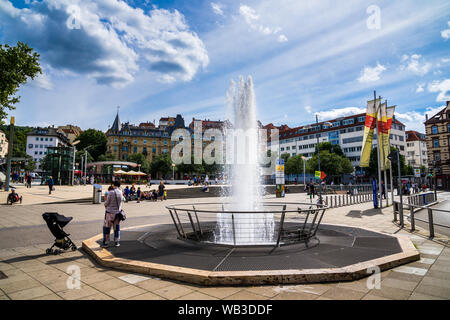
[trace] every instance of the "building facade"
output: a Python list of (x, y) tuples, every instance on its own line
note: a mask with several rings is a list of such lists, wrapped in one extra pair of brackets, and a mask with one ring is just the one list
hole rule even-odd
[[(317, 143), (317, 137), (319, 137), (319, 142), (328, 142), (339, 145), (354, 167), (359, 167), (363, 139), (365, 119), (365, 113), (339, 118), (323, 122), (315, 123), (308, 125), (292, 128), (280, 131), (279, 138), (279, 154), (288, 153), (291, 157), (300, 154), (308, 159), (313, 156)], [(406, 156), (406, 145), (405, 126), (395, 118), (392, 124), (390, 138), (390, 145), (398, 148), (402, 155)], [(373, 135), (373, 146), (377, 146), (377, 134)]]
[(6, 138), (6, 134), (2, 131), (0, 129), (0, 158), (5, 158), (8, 152), (8, 139)]
[(60, 126), (58, 126), (57, 131), (62, 134), (68, 138), (71, 144), (72, 144), (77, 137), (83, 132), (80, 127), (72, 125), (68, 124), (70, 125)]
[(425, 121), (427, 150), (428, 154), (428, 163), (430, 172), (434, 172), (436, 176), (436, 181), (438, 188), (450, 189), (450, 101), (447, 100), (446, 107), (436, 114)]
[(112, 126), (106, 133), (107, 139), (107, 152), (111, 154), (118, 160), (127, 160), (130, 155), (140, 153), (145, 155), (147, 160), (152, 161), (153, 157), (163, 154), (170, 154), (173, 146), (175, 145), (175, 141), (171, 142), (171, 133), (178, 128), (185, 128), (184, 119), (178, 114), (173, 121), (169, 118), (160, 118), (164, 120), (161, 125), (157, 127), (151, 122), (142, 123), (137, 126), (127, 123), (121, 124), (118, 113)]
[(36, 167), (38, 172), (42, 172), (42, 168), (40, 168), (40, 161), (48, 154), (47, 148), (52, 147), (70, 147), (71, 143), (67, 137), (59, 132), (58, 129), (53, 127), (43, 128), (38, 127), (34, 129), (30, 132), (27, 135), (26, 153), (33, 158), (36, 162)]
[(425, 134), (420, 133), (416, 131), (406, 131), (406, 163), (416, 169), (423, 167), (428, 168), (427, 147)]

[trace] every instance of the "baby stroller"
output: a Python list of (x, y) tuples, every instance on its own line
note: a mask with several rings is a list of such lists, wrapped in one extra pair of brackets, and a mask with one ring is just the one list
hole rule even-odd
[(72, 219), (72, 217), (66, 217), (57, 213), (47, 212), (42, 215), (47, 224), (50, 231), (55, 237), (55, 241), (53, 245), (45, 251), (48, 254), (58, 254), (62, 252), (62, 250), (52, 248), (55, 247), (65, 250), (71, 249), (73, 251), (77, 250), (76, 246), (69, 237), (69, 234), (65, 233), (63, 229)]

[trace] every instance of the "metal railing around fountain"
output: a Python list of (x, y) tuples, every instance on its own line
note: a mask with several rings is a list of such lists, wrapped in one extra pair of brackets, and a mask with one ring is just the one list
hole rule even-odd
[(178, 235), (179, 239), (206, 243), (236, 246), (242, 246), (265, 245), (278, 246), (302, 242), (307, 244), (316, 234), (321, 222), (327, 206), (313, 203), (289, 203), (263, 202), (258, 205), (257, 209), (248, 211), (233, 210), (233, 203), (211, 203), (179, 204), (167, 206)]

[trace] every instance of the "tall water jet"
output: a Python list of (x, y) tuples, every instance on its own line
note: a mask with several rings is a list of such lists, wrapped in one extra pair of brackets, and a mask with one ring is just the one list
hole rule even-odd
[[(241, 75), (238, 85), (232, 80), (227, 95), (227, 104), (228, 118), (232, 120), (233, 127), (225, 130), (226, 142), (226, 163), (228, 164), (226, 173), (232, 185), (231, 192), (232, 202), (224, 205), (224, 209), (228, 213), (219, 213), (215, 237), (217, 242), (243, 245), (248, 244), (271, 244), (274, 240), (274, 224), (273, 215), (269, 213), (256, 213), (252, 211), (264, 210), (259, 206), (262, 201), (261, 171), (259, 157), (259, 135), (256, 112), (256, 105), (252, 77), (248, 77), (246, 82)], [(228, 212), (242, 212), (238, 214), (232, 214)], [(241, 213), (246, 211), (250, 213)]]

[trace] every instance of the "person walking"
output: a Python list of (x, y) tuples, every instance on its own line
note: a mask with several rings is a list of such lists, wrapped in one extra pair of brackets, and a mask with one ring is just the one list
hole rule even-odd
[(31, 188), (32, 177), (30, 172), (26, 177), (26, 180), (27, 188)]
[(120, 247), (120, 218), (116, 215), (121, 212), (122, 202), (122, 193), (120, 189), (120, 182), (115, 180), (112, 190), (108, 190), (108, 194), (104, 205), (106, 209), (103, 227), (103, 236), (102, 247), (107, 247), (109, 244), (111, 227), (113, 227), (114, 233), (114, 237), (115, 247)]
[(47, 184), (49, 188), (49, 193), (50, 195), (53, 190), (54, 192), (54, 181), (52, 177), (53, 176), (50, 176), (47, 181)]
[(158, 196), (161, 197), (161, 201), (164, 200), (164, 193), (165, 187), (162, 180), (161, 180), (159, 185), (158, 188)]

